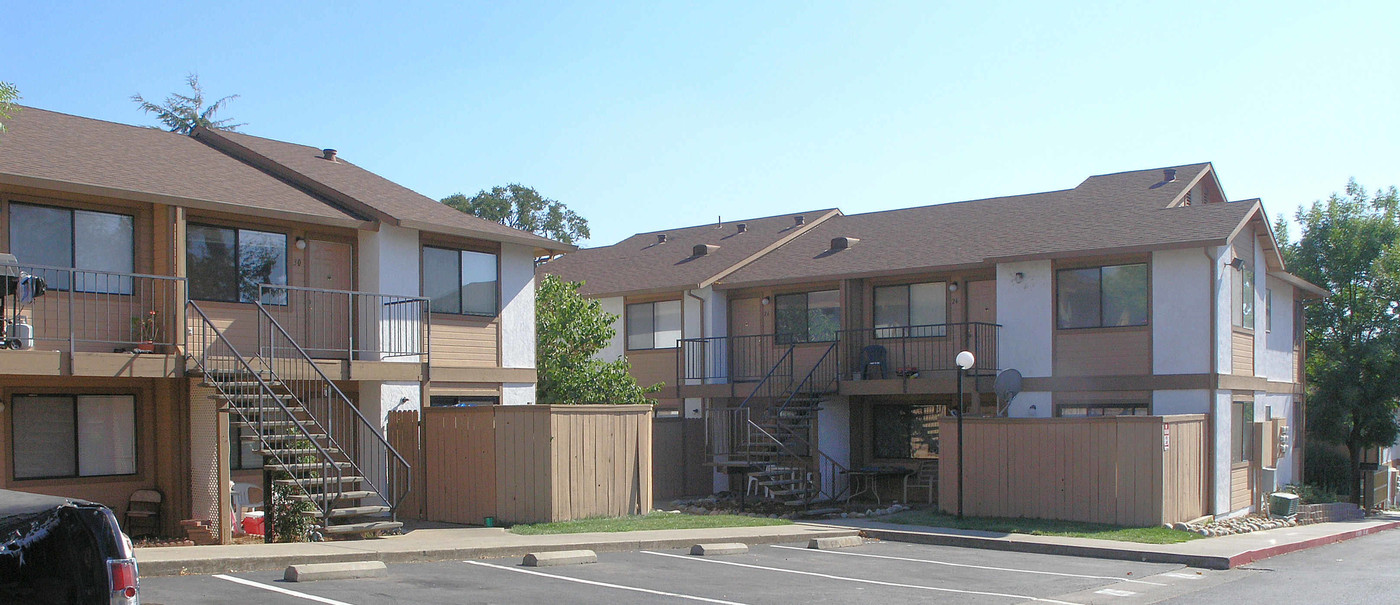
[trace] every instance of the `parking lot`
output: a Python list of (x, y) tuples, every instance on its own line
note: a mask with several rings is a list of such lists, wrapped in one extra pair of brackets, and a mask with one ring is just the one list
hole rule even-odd
[(623, 603), (686, 602), (761, 604), (936, 601), (942, 603), (1132, 603), (1153, 602), (1187, 594), (1226, 580), (1228, 572), (1213, 572), (1168, 565), (894, 543), (871, 542), (859, 547), (825, 551), (808, 550), (802, 544), (753, 546), (748, 554), (697, 558), (682, 550), (600, 553), (598, 563), (563, 567), (526, 568), (516, 559), (508, 559), (393, 565), (387, 578), (290, 583), (281, 581), (281, 572), (258, 572), (221, 575), (147, 578), (142, 581), (143, 602), (152, 605), (246, 603), (297, 604), (525, 603), (538, 602), (619, 604)]

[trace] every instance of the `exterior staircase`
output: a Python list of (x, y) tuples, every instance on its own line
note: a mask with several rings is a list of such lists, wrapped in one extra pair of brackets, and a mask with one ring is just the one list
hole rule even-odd
[[(201, 377), (203, 386), (214, 390), (212, 397), (228, 408), (232, 424), (253, 433), (244, 437), (264, 459), (264, 471), (270, 474), (273, 491), (286, 490), (288, 499), (312, 503), (313, 540), (327, 536), (359, 536), (402, 528), (394, 513), (410, 486), (410, 467), (316, 364), (258, 303), (260, 314), (257, 354), (249, 358), (241, 354), (193, 301), (187, 303), (191, 328), (187, 354), (193, 366), (190, 373)], [(273, 519), (268, 519), (267, 535), (271, 540)], [(264, 500), (271, 504), (271, 493)]]
[[(839, 475), (847, 469), (811, 444), (811, 431), (820, 409), (822, 396), (836, 391), (837, 368), (836, 343), (832, 343), (813, 367), (801, 380), (788, 382), (777, 389), (776, 405), (765, 408), (757, 421), (752, 419), (752, 401), (757, 394), (765, 392), (766, 383), (781, 375), (777, 368), (791, 363), (792, 346), (779, 360), (749, 396), (738, 407), (709, 411), (713, 420), (723, 416), (723, 422), (707, 422), (707, 429), (719, 424), (708, 436), (715, 467), (741, 468), (757, 485), (763, 494), (791, 507), (804, 509), (809, 515), (836, 511), (828, 507), (813, 511), (814, 504), (838, 502), (846, 490), (837, 488)], [(724, 444), (711, 440), (723, 440), (727, 435), (730, 443)]]

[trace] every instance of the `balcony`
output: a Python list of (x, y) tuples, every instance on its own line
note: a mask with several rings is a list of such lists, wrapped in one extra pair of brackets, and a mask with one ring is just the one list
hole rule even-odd
[[(954, 359), (961, 350), (973, 351), (977, 361), (969, 373), (974, 379), (968, 387), (987, 391), (999, 368), (997, 352), (998, 324), (971, 322), (842, 330), (837, 333), (838, 376), (841, 394), (954, 393), (956, 376)], [(678, 361), (679, 393), (680, 397), (747, 397), (760, 382), (765, 391), (757, 396), (776, 396), (796, 377), (806, 376), (832, 342), (793, 343), (773, 335), (682, 339)], [(761, 379), (771, 371), (773, 375), (766, 382)]]
[(185, 278), (8, 263), (0, 266), (0, 321), (3, 325), (6, 373), (46, 375), (141, 376), (169, 376), (179, 373), (179, 364), (174, 361), (178, 346), (183, 344), (182, 315), (186, 287)]

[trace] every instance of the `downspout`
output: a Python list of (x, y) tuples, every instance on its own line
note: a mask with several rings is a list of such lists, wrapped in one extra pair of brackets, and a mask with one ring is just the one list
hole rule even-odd
[(1216, 438), (1217, 432), (1215, 428), (1217, 396), (1216, 389), (1219, 383), (1218, 352), (1218, 279), (1217, 275), (1218, 257), (1211, 253), (1211, 247), (1206, 247), (1203, 252), (1210, 262), (1209, 284), (1210, 296), (1210, 362), (1208, 374), (1208, 407), (1211, 424), (1208, 434), (1209, 454), (1208, 491), (1210, 498), (1209, 514), (1214, 515), (1216, 504)]

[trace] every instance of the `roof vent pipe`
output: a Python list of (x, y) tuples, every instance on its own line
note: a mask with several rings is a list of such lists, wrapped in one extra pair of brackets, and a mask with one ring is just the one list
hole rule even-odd
[(328, 148), (323, 150), (323, 159), (334, 162), (337, 157), (337, 150)]
[(738, 223), (737, 226), (737, 232), (740, 233), (744, 233), (747, 231), (747, 227), (746, 223)]
[(805, 224), (805, 217), (801, 215), (797, 215), (795, 218), (795, 226), (801, 226)]
[(1165, 168), (1163, 171), (1163, 178), (1164, 182), (1173, 182), (1176, 180), (1176, 176), (1177, 170), (1174, 168)]
[(667, 234), (657, 234), (657, 244), (663, 244), (667, 242)]

